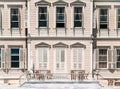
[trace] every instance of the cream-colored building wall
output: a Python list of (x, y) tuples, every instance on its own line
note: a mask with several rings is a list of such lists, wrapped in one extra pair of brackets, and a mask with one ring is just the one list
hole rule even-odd
[(53, 44), (54, 45), (57, 43), (61, 42), (68, 45), (69, 45), (69, 47), (64, 49), (66, 49), (66, 57), (65, 61), (66, 59), (66, 65), (65, 63), (66, 68), (66, 72), (64, 73), (69, 73), (70, 71), (71, 69), (72, 71), (72, 58), (71, 60), (72, 56), (71, 53), (72, 55), (72, 48), (70, 48), (70, 45), (74, 44), (75, 43), (80, 42), (81, 44), (85, 44), (86, 46), (83, 51), (84, 51), (84, 57), (83, 62), (84, 64), (83, 63), (84, 67), (82, 68), (86, 70), (86, 72), (91, 72), (90, 70), (91, 66), (90, 61), (91, 63), (91, 58), (90, 51), (91, 53), (90, 41), (76, 40), (35, 40), (31, 42), (31, 48), (32, 56), (32, 60), (34, 60), (35, 69), (38, 70), (39, 70), (38, 63), (38, 59), (37, 55), (38, 57), (37, 52), (37, 48), (35, 48), (35, 45), (40, 44), (38, 43), (44, 42), (52, 46), (51, 47), (50, 49), (49, 47), (49, 60), (48, 58), (49, 62), (48, 61), (49, 65), (48, 70), (52, 70), (50, 71), (54, 72), (55, 68), (54, 64), (55, 66), (55, 53), (54, 55), (55, 51), (55, 48), (53, 48)]
[[(90, 3), (93, 3), (89, 0), (80, 0), (82, 1), (87, 4), (85, 5), (87, 6), (83, 6), (83, 19), (85, 20), (83, 20), (85, 30), (84, 28), (84, 35), (82, 36), (86, 37), (90, 37), (92, 33), (92, 24), (91, 26), (92, 17), (91, 13), (92, 9), (91, 5), (93, 5)], [(30, 32), (31, 36), (38, 36), (38, 6), (34, 6), (36, 5), (34, 4), (40, 0), (31, 0), (30, 3), (30, 18), (31, 16), (30, 21)], [(77, 0), (65, 0), (65, 2), (66, 2), (70, 5), (65, 7), (66, 11), (67, 21), (66, 20), (66, 25), (67, 31), (65, 36), (69, 37), (73, 36), (74, 38), (73, 29), (73, 7), (69, 4), (73, 2)], [(56, 13), (55, 15), (56, 10), (52, 3), (56, 2), (58, 0), (50, 0), (52, 1), (46, 0), (47, 1), (51, 3), (51, 6), (48, 6), (49, 20), (49, 36), (51, 37), (56, 36), (56, 30), (55, 32), (56, 24)], [(81, 37), (81, 35), (78, 36)]]
[(18, 29), (18, 31), (13, 31), (15, 32), (11, 35), (14, 36), (25, 36), (25, 9), (26, 9), (25, 5), (25, 1), (19, 1), (21, 0), (14, 2), (12, 0), (10, 1), (0, 1), (0, 5), (3, 5), (3, 7), (0, 7), (2, 11), (2, 36), (1, 34), (2, 37), (7, 36), (11, 36), (10, 21), (10, 9), (9, 5), (17, 6), (17, 5), (21, 7), (17, 7), (20, 9), (20, 22), (21, 28), (20, 29), (21, 33), (20, 34)]
[[(117, 7), (115, 7), (120, 5), (120, 2), (94, 2), (96, 13), (95, 11), (96, 14), (95, 15), (97, 19), (97, 32), (98, 30), (97, 36), (100, 37), (119, 37), (120, 35), (119, 29), (118, 31), (117, 28), (117, 16), (116, 18), (117, 14)], [(109, 19), (108, 20), (109, 24), (108, 25), (109, 29), (107, 30), (102, 29), (101, 31), (99, 28), (99, 7), (96, 6), (110, 6), (110, 8), (108, 8), (108, 17)]]

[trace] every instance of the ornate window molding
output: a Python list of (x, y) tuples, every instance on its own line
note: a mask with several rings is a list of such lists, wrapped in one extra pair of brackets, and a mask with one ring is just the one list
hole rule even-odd
[(83, 2), (79, 0), (77, 0), (75, 1), (71, 3), (70, 2), (70, 6), (86, 6), (86, 3)]
[(60, 6), (58, 5), (62, 6), (66, 6), (70, 5), (66, 2), (62, 0), (59, 0), (55, 2), (54, 1), (53, 6)]
[(70, 44), (70, 48), (86, 48), (86, 45), (82, 44), (78, 42), (76, 43), (75, 43), (71, 45)]
[(35, 45), (35, 48), (40, 47), (46, 47), (51, 48), (51, 45), (50, 45), (46, 43), (42, 42), (40, 43)]
[(68, 48), (68, 45), (61, 42), (58, 43), (54, 45), (53, 44), (53, 48), (61, 47), (62, 48)]
[(45, 5), (44, 6), (46, 5), (47, 7), (47, 5), (50, 6), (51, 6), (51, 3), (44, 0), (42, 0), (37, 2), (36, 1), (35, 6)]

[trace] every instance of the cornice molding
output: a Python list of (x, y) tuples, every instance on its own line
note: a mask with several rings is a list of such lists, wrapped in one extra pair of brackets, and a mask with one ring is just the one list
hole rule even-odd
[(79, 0), (77, 0), (75, 1), (71, 3), (70, 2), (70, 6), (86, 6), (86, 3), (83, 2)]
[(62, 0), (59, 0), (55, 2), (54, 1), (53, 6), (62, 5), (66, 6), (70, 5), (66, 2)]
[(120, 0), (93, 0), (93, 2), (120, 2)]
[(51, 48), (51, 45), (50, 45), (46, 43), (42, 42), (40, 43), (35, 45), (36, 49), (38, 47), (47, 47)]
[(70, 44), (70, 48), (78, 48), (83, 47), (81, 48), (86, 48), (86, 45), (82, 44), (78, 42), (76, 43), (75, 43), (71, 45)]
[(41, 0), (37, 2), (36, 1), (35, 6), (46, 5), (51, 6), (51, 3), (47, 1), (43, 0)]

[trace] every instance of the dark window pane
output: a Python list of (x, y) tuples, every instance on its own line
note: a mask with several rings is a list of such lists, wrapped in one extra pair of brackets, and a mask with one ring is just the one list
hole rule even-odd
[(117, 68), (120, 68), (120, 62), (117, 62)]
[(64, 7), (57, 7), (56, 12), (59, 13), (64, 13)]
[(57, 21), (61, 20), (64, 21), (64, 14), (57, 14), (57, 18), (56, 16)]
[(47, 25), (47, 21), (39, 21), (39, 27), (46, 27)]
[(18, 21), (18, 16), (12, 16), (11, 19), (13, 21)]
[(118, 13), (120, 16), (120, 9), (118, 9)]
[(82, 13), (82, 7), (75, 7), (74, 9), (74, 13)]
[(65, 27), (65, 24), (63, 23), (56, 23), (56, 27), (61, 27), (59, 28)]
[(19, 26), (18, 22), (11, 22), (11, 28), (15, 28), (13, 27), (18, 28)]
[(120, 16), (118, 16), (118, 21), (120, 21)]
[(118, 24), (118, 28), (120, 28), (120, 21)]
[(104, 23), (103, 22), (103, 21), (107, 22), (107, 16), (100, 16), (100, 22)]
[(74, 27), (82, 27), (82, 22), (80, 21), (74, 21)]
[(11, 10), (11, 14), (18, 14), (18, 9), (16, 8), (17, 9), (13, 8), (15, 9), (12, 8)]
[(100, 9), (100, 15), (107, 15), (107, 9)]
[(47, 7), (39, 7), (39, 13), (47, 13)]
[(19, 61), (19, 56), (12, 56), (11, 59), (11, 61)]
[(11, 49), (11, 54), (19, 54), (19, 49)]
[(19, 66), (19, 62), (11, 62), (11, 67), (17, 68), (16, 67), (18, 68)]
[(82, 20), (82, 14), (75, 14), (74, 16), (74, 20)]
[(107, 29), (107, 24), (100, 24), (100, 29)]
[(46, 14), (39, 14), (39, 20), (46, 20), (47, 18)]
[(107, 49), (99, 49), (99, 55), (107, 55)]
[(117, 49), (117, 55), (120, 55), (120, 49)]

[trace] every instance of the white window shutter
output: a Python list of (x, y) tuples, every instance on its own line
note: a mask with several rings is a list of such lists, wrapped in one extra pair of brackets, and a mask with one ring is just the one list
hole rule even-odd
[(7, 69), (11, 68), (11, 48), (7, 48), (6, 51), (6, 56), (7, 54), (5, 61), (5, 68), (9, 68)]
[(46, 69), (47, 67), (47, 60), (48, 60), (47, 56), (48, 56), (47, 52), (47, 48), (44, 48), (43, 51), (43, 68)]
[(24, 61), (24, 69), (27, 69), (27, 48), (24, 49), (24, 55), (23, 53), (24, 57), (24, 59), (23, 57)]
[(96, 69), (100, 68), (99, 67), (99, 49), (95, 49), (95, 57), (96, 65)]
[(42, 55), (43, 53), (41, 48), (38, 48), (38, 55), (39, 67), (41, 70), (42, 66)]
[(108, 63), (106, 64), (108, 64), (108, 68), (111, 69), (112, 69), (112, 50), (108, 49), (108, 56), (107, 54), (108, 59)]
[(75, 48), (73, 48), (73, 62), (75, 62), (76, 64), (77, 60), (77, 49)]
[(20, 57), (19, 55), (19, 63), (20, 61), (19, 65), (20, 63), (20, 68), (23, 69), (24, 69), (24, 57), (23, 52), (23, 48), (20, 48), (19, 53)]
[(60, 62), (60, 49), (56, 48), (56, 69), (59, 69), (60, 67), (59, 60)]
[(0, 33), (2, 29), (2, 12), (0, 7)]
[(1, 64), (2, 64), (1, 66), (4, 70), (5, 68), (5, 49), (3, 48), (1, 48)]
[(65, 63), (65, 50), (63, 49), (61, 49), (61, 62), (60, 60), (61, 64), (61, 69), (64, 69)]
[(78, 54), (77, 52), (78, 56), (78, 69), (82, 69), (82, 48), (78, 48)]

